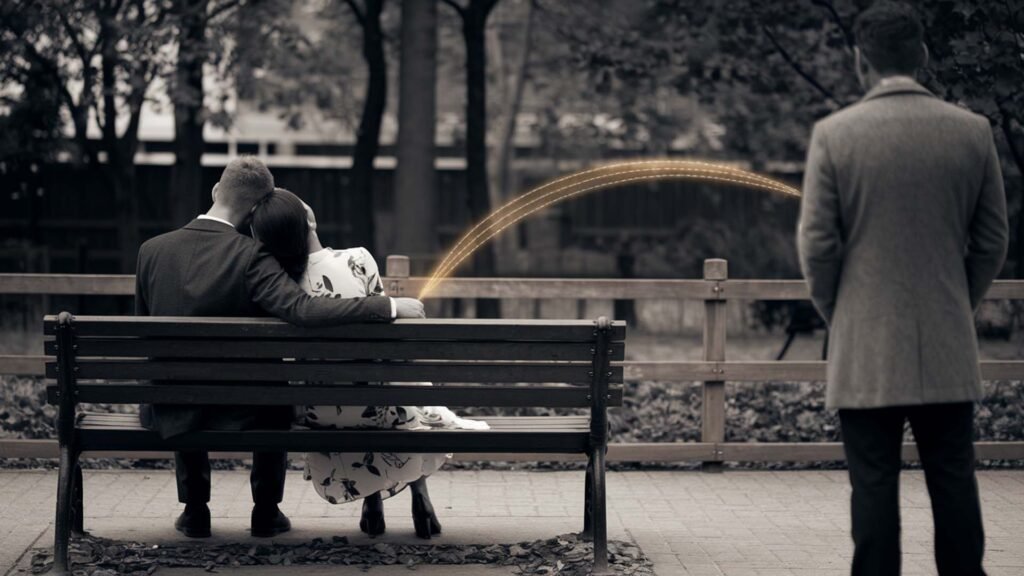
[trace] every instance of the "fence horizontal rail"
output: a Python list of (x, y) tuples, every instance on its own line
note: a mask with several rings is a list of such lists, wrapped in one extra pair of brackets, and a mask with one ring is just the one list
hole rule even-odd
[(0, 274), (0, 294), (53, 295), (79, 295), (134, 296), (135, 275), (57, 274), (6, 274)]
[[(607, 458), (611, 462), (780, 462), (846, 461), (842, 445), (836, 442), (792, 443), (726, 442), (722, 443), (690, 442), (678, 443), (613, 443), (609, 445)], [(0, 458), (21, 459), (31, 458), (52, 459), (59, 457), (57, 440), (41, 439), (6, 439), (0, 442)], [(585, 462), (586, 456), (578, 454), (539, 453), (510, 454), (495, 453), (455, 454), (455, 461), (503, 461), (534, 462), (538, 461)], [(975, 455), (977, 460), (1024, 460), (1024, 442), (975, 442)], [(84, 458), (173, 459), (173, 452), (124, 452), (108, 451), (91, 453), (86, 451)], [(212, 452), (212, 458), (249, 460), (252, 456), (251, 452)], [(903, 461), (918, 461), (919, 457), (915, 444), (904, 443), (903, 448)]]
[[(719, 362), (697, 361), (626, 361), (611, 363), (623, 368), (625, 381), (703, 382), (708, 380), (751, 383), (764, 382), (805, 382), (824, 381), (826, 376), (826, 363), (822, 361), (731, 361)], [(45, 363), (54, 359), (50, 356), (24, 356), (0, 355), (0, 375), (45, 376)], [(981, 371), (983, 379), (991, 381), (1002, 380), (1024, 380), (1024, 361), (989, 360), (981, 362)]]
[[(805, 300), (810, 297), (804, 280), (726, 280), (711, 282), (706, 280), (604, 279), (488, 278), (448, 278), (431, 291), (430, 298), (616, 299), (747, 300)], [(130, 296), (134, 294), (135, 279), (133, 275), (47, 274), (5, 274), (0, 274), (0, 294), (111, 296)], [(386, 277), (383, 282), (391, 295), (417, 296), (427, 281), (425, 277), (394, 278)], [(1002, 280), (994, 283), (986, 296), (989, 300), (1024, 299), (1024, 280)]]
[[(626, 279), (450, 278), (433, 289), (430, 298), (466, 298), (678, 300), (703, 301), (705, 306), (704, 361), (616, 362), (628, 381), (703, 382), (702, 441), (690, 443), (634, 443), (609, 445), (608, 460), (615, 462), (703, 462), (709, 472), (721, 467), (721, 462), (828, 461), (845, 460), (841, 443), (753, 443), (725, 442), (726, 414), (725, 382), (797, 382), (824, 381), (827, 363), (810, 361), (726, 361), (726, 300), (807, 300), (810, 294), (803, 280), (729, 280), (725, 260), (707, 260), (703, 279), (683, 280)], [(132, 296), (134, 291), (134, 275), (0, 274), (0, 294), (98, 296)], [(385, 287), (392, 296), (417, 296), (429, 279), (408, 276), (408, 258), (393, 256), (388, 258)], [(55, 440), (4, 439), (0, 441), (0, 458), (53, 458), (58, 454)], [(979, 460), (1024, 460), (1024, 442), (976, 442), (976, 455)], [(44, 375), (47, 356), (0, 356), (0, 374)], [(545, 454), (467, 454), (455, 459), (474, 461), (578, 461), (579, 455)], [(985, 380), (1024, 380), (1024, 361), (982, 361), (981, 372)], [(985, 297), (989, 300), (1024, 300), (1024, 281), (1020, 280), (996, 281)], [(169, 458), (170, 453), (103, 453), (105, 457)], [(917, 460), (916, 447), (904, 444), (904, 460)], [(221, 453), (220, 458), (246, 459), (249, 454)]]

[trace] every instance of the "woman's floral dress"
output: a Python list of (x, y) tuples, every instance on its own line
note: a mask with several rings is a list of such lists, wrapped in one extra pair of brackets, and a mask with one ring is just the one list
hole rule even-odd
[[(379, 492), (384, 499), (398, 493), (409, 483), (438, 470), (450, 455), (377, 452), (348, 453), (306, 453), (305, 479), (312, 481), (319, 496), (332, 503), (345, 503)], [(306, 272), (299, 282), (309, 295), (338, 298), (351, 298), (385, 294), (377, 266), (371, 254), (364, 248), (337, 250), (325, 248), (310, 255)], [(413, 429), (425, 426), (439, 426), (458, 427), (448, 418), (444, 418), (447, 409), (439, 407), (397, 406), (304, 406), (304, 424), (312, 428), (346, 428)]]

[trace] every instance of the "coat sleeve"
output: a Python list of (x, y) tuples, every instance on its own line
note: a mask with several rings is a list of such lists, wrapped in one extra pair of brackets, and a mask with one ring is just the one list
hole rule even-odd
[(1001, 270), (1007, 253), (1008, 241), (1008, 228), (1006, 203), (1003, 180), (997, 152), (990, 128), (986, 123), (988, 149), (981, 188), (969, 225), (965, 264), (972, 309), (977, 309), (990, 286)]
[(145, 292), (145, 285), (144, 280), (146, 276), (144, 265), (144, 253), (141, 247), (137, 259), (135, 289), (134, 300), (135, 316), (149, 316), (150, 313)]
[(834, 169), (829, 154), (825, 136), (820, 124), (813, 129), (806, 163), (797, 240), (799, 258), (802, 272), (809, 286), (813, 303), (826, 322), (831, 323), (835, 306), (842, 263), (843, 247), (841, 225), (840, 205)]
[(344, 323), (367, 322), (386, 322), (391, 320), (391, 304), (388, 298), (379, 296), (345, 299), (311, 297), (294, 282), (270, 253), (261, 247), (254, 246), (246, 271), (246, 283), (249, 294), (253, 301), (270, 314), (296, 325), (310, 327), (334, 325)]

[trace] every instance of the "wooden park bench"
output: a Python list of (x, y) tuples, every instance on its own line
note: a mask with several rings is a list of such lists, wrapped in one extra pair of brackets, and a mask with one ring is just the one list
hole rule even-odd
[[(624, 358), (625, 325), (621, 322), (506, 320), (400, 320), (390, 324), (355, 324), (315, 329), (300, 328), (274, 319), (73, 316), (67, 312), (45, 318), (46, 352), (56, 359), (47, 364), (47, 376), (57, 383), (48, 387), (49, 402), (59, 405), (58, 430), (60, 461), (55, 537), (55, 572), (69, 574), (69, 536), (83, 530), (83, 490), (79, 459), (83, 451), (121, 453), (183, 450), (328, 452), (341, 451), (508, 454), (577, 453), (587, 455), (584, 534), (594, 539), (594, 573), (607, 571), (605, 456), (608, 435), (607, 406), (621, 406), (623, 370), (609, 362)], [(78, 403), (236, 405), (418, 405), (590, 408), (589, 415), (538, 417), (487, 417), (491, 430), (341, 430), (307, 429), (191, 432), (167, 439), (141, 427), (136, 416), (77, 412)], [(211, 385), (198, 382), (213, 379), (238, 383)], [(399, 383), (435, 381), (435, 387)], [(351, 382), (392, 382), (400, 384), (358, 385)], [(312, 383), (282, 385), (284, 381)]]

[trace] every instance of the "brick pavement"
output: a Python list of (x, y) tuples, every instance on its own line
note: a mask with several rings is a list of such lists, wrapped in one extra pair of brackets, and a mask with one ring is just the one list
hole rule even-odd
[[(837, 576), (847, 574), (851, 549), (848, 533), (848, 488), (844, 471), (753, 472), (731, 471), (721, 474), (674, 471), (640, 471), (609, 474), (610, 537), (635, 540), (654, 561), (659, 576), (696, 575), (756, 576)], [(582, 522), (582, 472), (454, 471), (440, 473), (431, 478), (430, 490), (445, 530), (441, 542), (479, 543), (533, 540), (579, 529)], [(86, 528), (99, 536), (159, 543), (179, 539), (170, 524), (178, 511), (173, 474), (167, 471), (86, 471)], [(17, 562), (31, 546), (50, 546), (56, 476), (55, 472), (0, 470), (0, 571), (17, 575)], [(1024, 471), (986, 471), (979, 473), (987, 533), (987, 568), (990, 576), (1024, 576)], [(322, 501), (297, 472), (289, 476), (283, 508), (292, 518), (295, 529), (281, 541), (307, 541), (313, 538), (344, 534), (357, 544), (369, 541), (357, 530), (358, 505), (333, 506)], [(903, 473), (904, 575), (933, 575), (930, 507), (920, 471)], [(246, 541), (250, 504), (246, 472), (213, 472), (214, 541)], [(409, 516), (409, 495), (403, 494), (387, 502), (388, 541), (416, 542)], [(502, 571), (466, 568), (458, 574), (496, 574)]]

